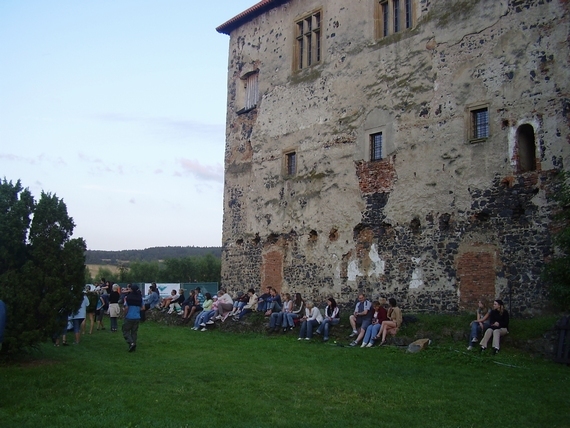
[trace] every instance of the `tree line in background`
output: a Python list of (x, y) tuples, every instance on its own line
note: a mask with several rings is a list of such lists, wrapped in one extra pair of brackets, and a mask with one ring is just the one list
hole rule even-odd
[(221, 274), (221, 259), (210, 253), (202, 256), (193, 256), (178, 258), (174, 258), (158, 261), (141, 261), (129, 263), (121, 263), (117, 265), (118, 269), (114, 271), (106, 267), (99, 267), (98, 271), (95, 277), (91, 277), (90, 271), (86, 270), (85, 283), (94, 283), (98, 282), (103, 278), (109, 281), (121, 283), (158, 282), (165, 283), (212, 282), (220, 282)]
[(191, 257), (194, 256), (204, 256), (211, 254), (218, 258), (221, 258), (221, 247), (168, 246), (166, 247), (153, 247), (140, 250), (125, 250), (115, 251), (93, 250), (87, 250), (85, 254), (87, 264), (102, 264), (115, 263), (115, 261), (144, 262), (151, 262), (160, 260)]

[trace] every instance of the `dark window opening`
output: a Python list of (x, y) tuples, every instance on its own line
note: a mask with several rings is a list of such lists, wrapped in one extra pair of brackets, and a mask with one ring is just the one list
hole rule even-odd
[(523, 124), (517, 129), (516, 136), (517, 141), (518, 167), (518, 172), (527, 172), (536, 170), (536, 146), (534, 128), (529, 124)]

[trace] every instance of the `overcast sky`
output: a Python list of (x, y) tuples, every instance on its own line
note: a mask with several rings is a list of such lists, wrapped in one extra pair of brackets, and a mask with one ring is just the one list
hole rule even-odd
[(38, 200), (42, 190), (63, 199), (76, 225), (74, 237), (84, 237), (90, 250), (140, 249), (157, 246), (221, 246), (227, 67), (229, 36), (215, 32), (216, 27), (255, 4), (258, 0), (0, 0), (0, 177), (16, 183), (19, 178)]

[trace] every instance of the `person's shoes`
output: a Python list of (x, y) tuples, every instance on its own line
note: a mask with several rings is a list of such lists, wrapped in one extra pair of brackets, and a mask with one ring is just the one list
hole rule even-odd
[(321, 332), (317, 330), (317, 331), (314, 332), (314, 334), (320, 335), (321, 333)]
[(494, 355), (498, 354), (499, 350), (498, 348), (493, 347), (493, 355)]
[(286, 333), (288, 331), (287, 328), (283, 328), (282, 331), (284, 333)]
[(478, 341), (476, 337), (475, 337), (473, 338), (472, 338), (471, 342), (474, 343), (476, 343)]
[(200, 331), (204, 332), (208, 330), (207, 329), (206, 327), (203, 327)]
[(214, 318), (215, 320), (219, 320), (223, 318), (221, 317), (223, 316), (219, 315)]
[(480, 352), (482, 352), (486, 351), (487, 348), (482, 346), (480, 348)]
[(368, 346), (368, 343), (364, 342), (361, 344), (361, 348), (364, 348)]
[(200, 325), (199, 323), (200, 327), (206, 327), (206, 323), (200, 323)]
[(347, 337), (351, 338), (356, 336), (357, 335), (357, 331), (355, 330), (351, 331), (353, 332)]
[(371, 342), (367, 344), (366, 347), (369, 348), (373, 346), (374, 344), (375, 343)]
[(131, 345), (129, 347), (128, 352), (134, 352), (136, 349), (136, 345), (135, 343), (131, 343)]
[(207, 322), (206, 321), (206, 325), (210, 325), (215, 324), (214, 321), (210, 320)]
[(328, 342), (329, 340), (329, 338), (327, 337), (325, 338), (323, 338), (323, 342)]
[(352, 341), (349, 346), (353, 347), (358, 345), (358, 342), (356, 341)]
[(299, 341), (303, 340), (303, 338), (299, 337), (298, 340)]
[(196, 331), (200, 328), (196, 327), (192, 327), (193, 328), (191, 329)]
[(311, 339), (307, 337), (305, 339), (306, 341), (310, 341)]
[(386, 343), (386, 341), (384, 340), (380, 342), (382, 343), (379, 344), (379, 346), (384, 346)]
[(467, 349), (469, 351), (470, 351), (474, 348), (472, 346), (468, 346)]

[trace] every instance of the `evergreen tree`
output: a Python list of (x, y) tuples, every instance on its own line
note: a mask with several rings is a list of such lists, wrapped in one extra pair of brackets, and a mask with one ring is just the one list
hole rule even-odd
[(0, 184), (0, 298), (7, 306), (7, 323), (2, 351), (9, 352), (33, 346), (51, 336), (62, 329), (66, 315), (78, 309), (83, 295), (85, 270), (84, 255), (86, 248), (85, 242), (81, 238), (71, 239), (75, 225), (72, 218), (68, 216), (66, 205), (56, 196), (42, 192), (39, 202), (35, 202), (28, 189), (23, 189), (19, 180), (15, 185), (5, 179)]

